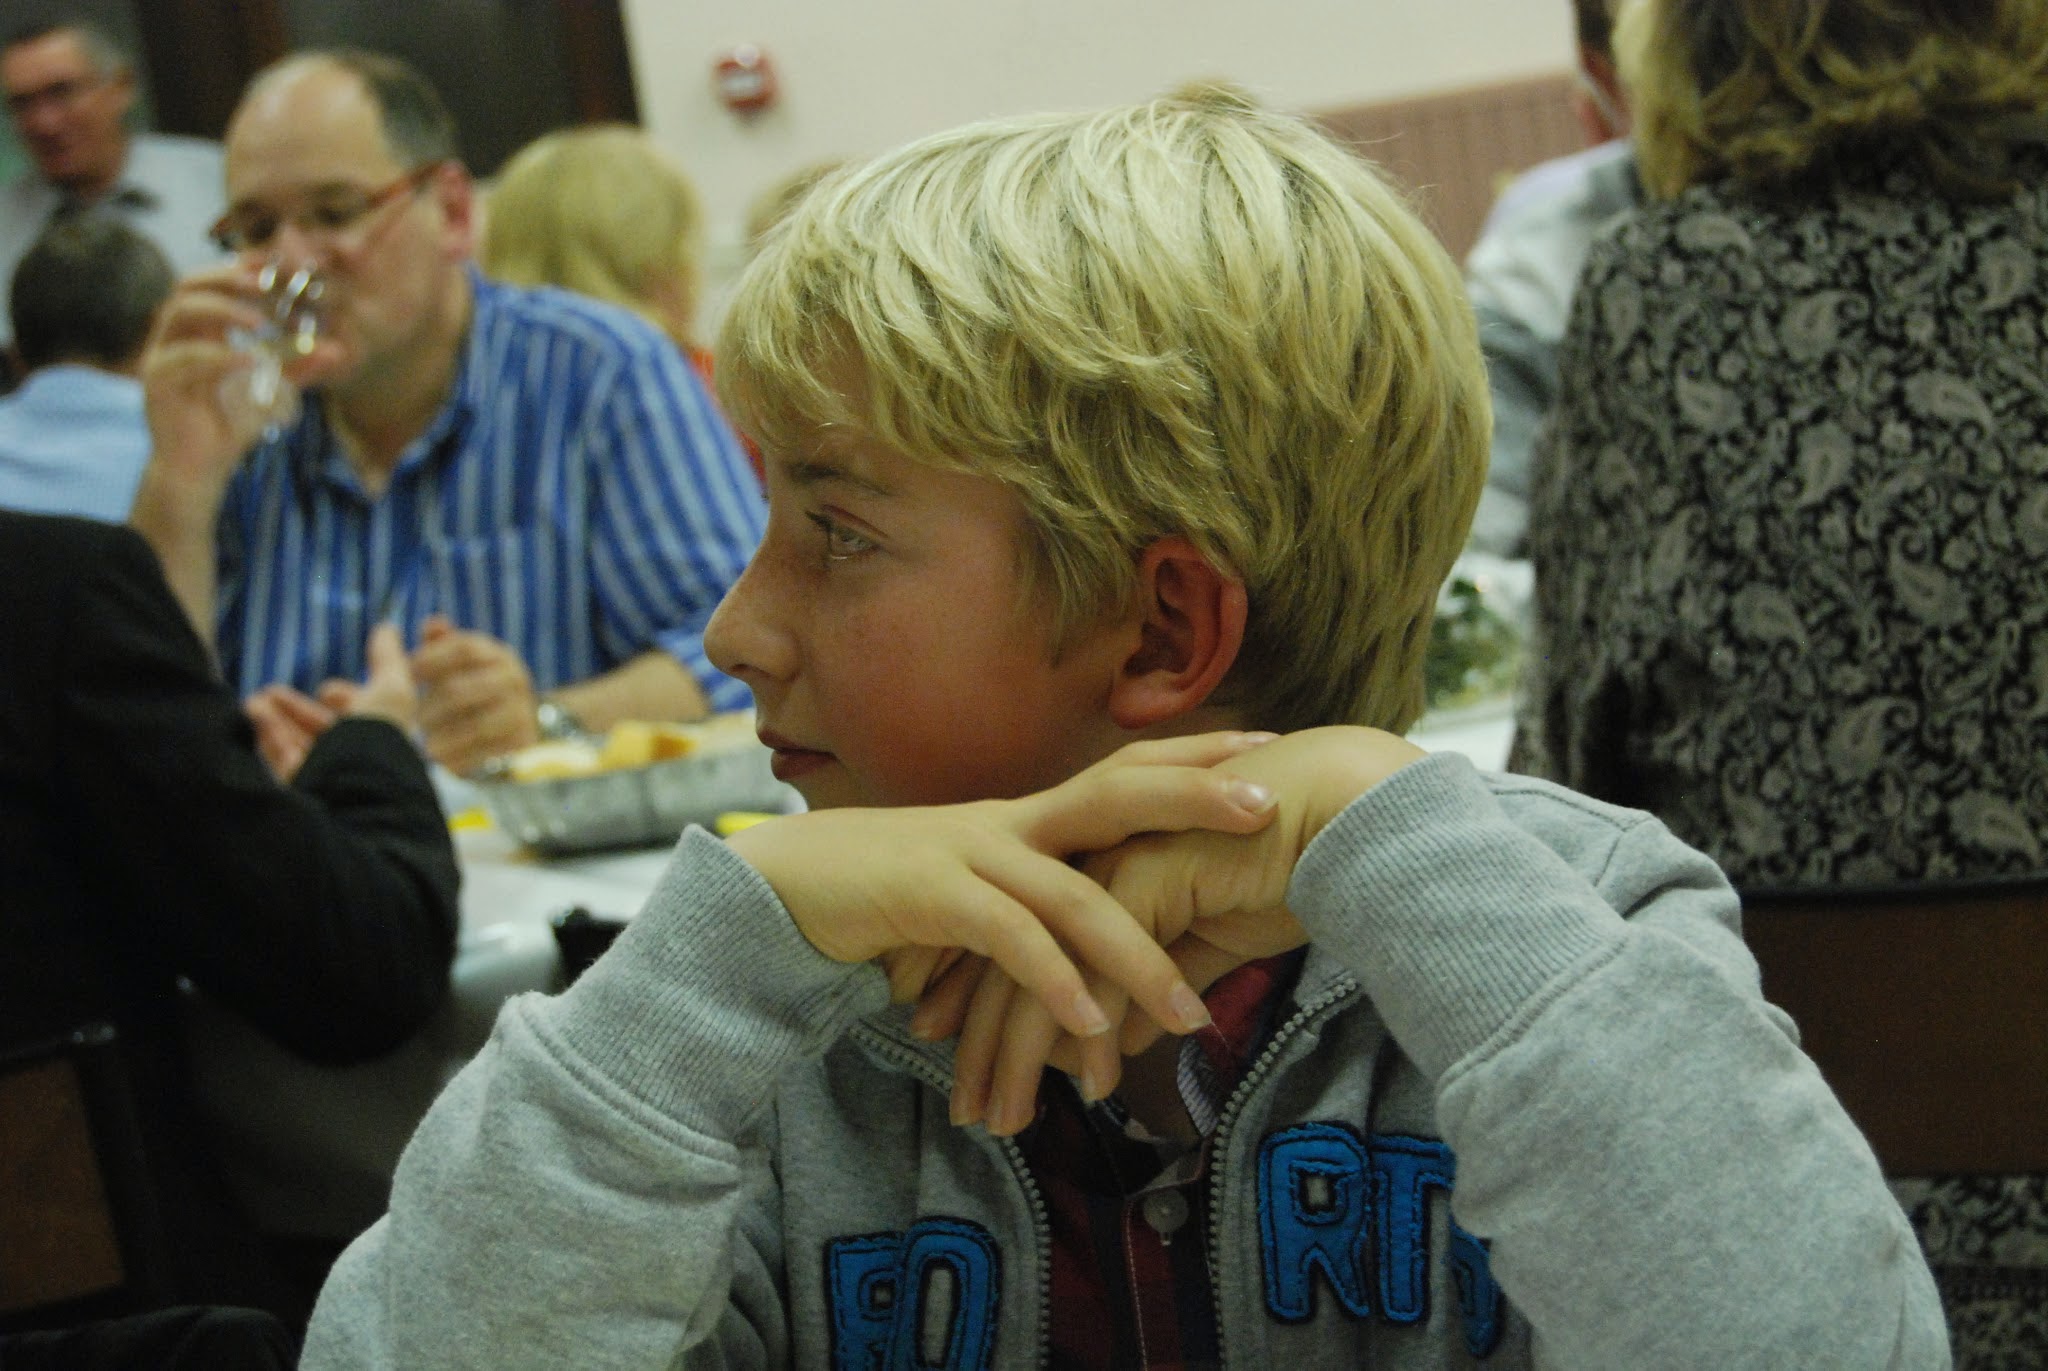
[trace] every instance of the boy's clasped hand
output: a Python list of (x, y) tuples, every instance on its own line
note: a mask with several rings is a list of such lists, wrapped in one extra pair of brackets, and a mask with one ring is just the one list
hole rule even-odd
[(1309, 936), (1284, 905), (1288, 883), (1301, 852), (1333, 817), (1372, 785), (1425, 753), (1390, 733), (1337, 726), (1289, 734), (1225, 732), (1132, 744), (1056, 787), (1022, 798), (948, 806), (820, 811), (757, 826), (732, 836), (729, 845), (767, 880), (810, 943), (837, 962), (874, 961), (887, 973), (894, 1001), (918, 1004), (911, 1030), (932, 1040), (959, 1035), (952, 1119), (1009, 1135), (1032, 1121), (1039, 1074), (1048, 1063), (1070, 1073), (1090, 1099), (1108, 1095), (1121, 1077), (1123, 1056), (1141, 1053), (1164, 1033), (1192, 1033), (1209, 1021), (1198, 993), (1239, 965), (1301, 946)]

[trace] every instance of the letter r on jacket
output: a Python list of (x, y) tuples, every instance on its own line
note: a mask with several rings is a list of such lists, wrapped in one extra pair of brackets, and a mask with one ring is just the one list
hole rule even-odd
[[(1452, 1188), (1456, 1158), (1442, 1141), (1378, 1134), (1367, 1139), (1341, 1124), (1306, 1123), (1279, 1130), (1265, 1138), (1259, 1151), (1258, 1202), (1267, 1307), (1274, 1318), (1291, 1324), (1313, 1318), (1319, 1272), (1346, 1314), (1357, 1320), (1377, 1315), (1392, 1325), (1415, 1325), (1428, 1319), (1430, 1283), (1429, 1193)], [(1451, 1251), (1445, 1254), (1456, 1288), (1465, 1341), (1473, 1356), (1484, 1357), (1499, 1343), (1503, 1304), (1488, 1268), (1484, 1243), (1451, 1223)]]

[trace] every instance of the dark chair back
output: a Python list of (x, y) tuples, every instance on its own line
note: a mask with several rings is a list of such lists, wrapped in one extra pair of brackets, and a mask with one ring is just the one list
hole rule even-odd
[(1891, 1176), (2048, 1172), (2048, 874), (2021, 878), (1863, 888), (1751, 890), (1743, 895), (1745, 937), (1761, 965), (1765, 995), (1797, 1021), (1804, 1044)]
[(0, 1329), (49, 1326), (125, 1312), (159, 1302), (166, 1283), (166, 1263), (134, 1108), (112, 1026), (96, 1022), (51, 1040), (0, 1048)]
[(573, 984), (612, 944), (627, 925), (626, 920), (594, 914), (585, 907), (575, 906), (553, 917), (551, 924), (561, 961), (561, 989)]

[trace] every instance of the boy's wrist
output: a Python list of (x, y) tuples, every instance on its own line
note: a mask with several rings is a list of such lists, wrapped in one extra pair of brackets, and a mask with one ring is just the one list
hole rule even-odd
[(1323, 766), (1318, 771), (1311, 788), (1311, 838), (1360, 797), (1403, 768), (1427, 757), (1428, 753), (1405, 739), (1381, 730), (1353, 727), (1330, 730), (1339, 737), (1331, 739)]
[(1329, 726), (1304, 730), (1226, 764), (1227, 768), (1267, 785), (1283, 796), (1283, 809), (1292, 809), (1302, 849), (1327, 825), (1355, 801), (1401, 769), (1427, 757), (1428, 752), (1389, 732), (1357, 726)]

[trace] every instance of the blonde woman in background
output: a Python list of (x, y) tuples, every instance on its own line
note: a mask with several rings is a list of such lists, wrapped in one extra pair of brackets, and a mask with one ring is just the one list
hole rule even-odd
[(478, 256), (486, 274), (517, 285), (553, 285), (622, 306), (656, 324), (708, 378), (709, 356), (695, 341), (695, 319), (701, 276), (703, 216), (697, 193), (683, 171), (638, 128), (621, 124), (594, 124), (548, 133), (530, 144), (506, 163), (490, 195), (488, 223)]

